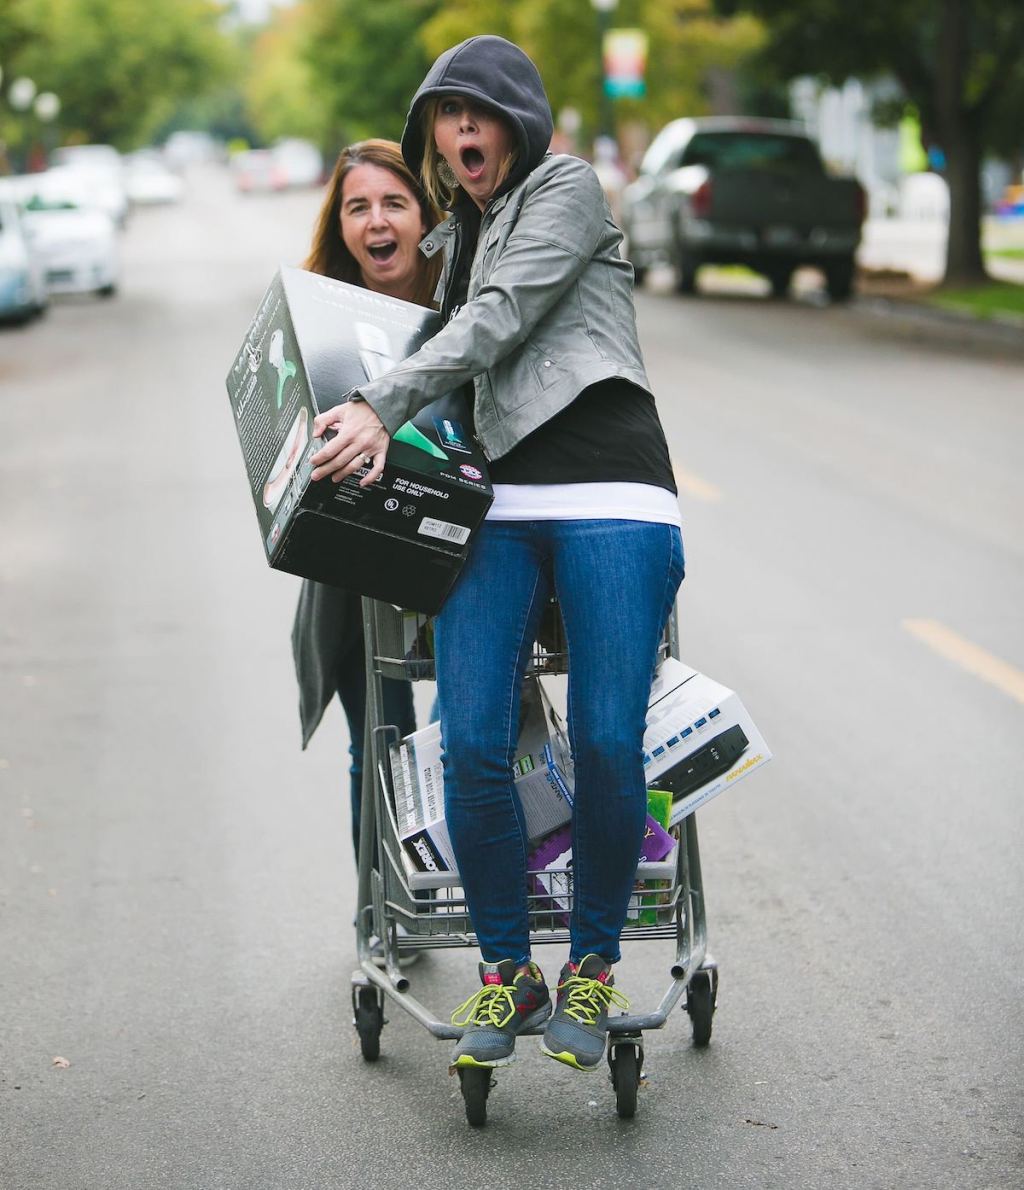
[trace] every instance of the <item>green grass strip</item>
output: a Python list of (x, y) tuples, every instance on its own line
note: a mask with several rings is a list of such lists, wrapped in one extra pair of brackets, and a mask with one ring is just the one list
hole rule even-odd
[(947, 309), (970, 313), (980, 318), (988, 319), (1006, 316), (1016, 319), (1024, 319), (1024, 285), (1000, 281), (965, 288), (937, 290), (927, 295), (925, 300), (931, 304)]

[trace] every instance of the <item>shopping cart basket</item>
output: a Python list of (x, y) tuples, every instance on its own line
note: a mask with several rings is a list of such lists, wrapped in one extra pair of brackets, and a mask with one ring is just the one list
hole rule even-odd
[[(438, 1039), (455, 1041), (463, 1030), (434, 1016), (413, 994), (400, 962), (403, 951), (477, 946), (477, 941), (456, 872), (419, 870), (401, 841), (395, 810), (390, 751), (397, 742), (398, 730), (382, 720), (381, 680), (386, 677), (414, 681), (434, 679), (432, 624), (428, 617), (363, 598), (367, 678), (366, 723), (356, 921), (358, 968), (351, 979), (354, 1022), (365, 1061), (378, 1059), (386, 1000), (398, 1005)], [(707, 950), (705, 907), (695, 816), (691, 813), (672, 829), (678, 838), (672, 853), (659, 863), (641, 863), (622, 940), (673, 938), (676, 944), (669, 985), (656, 1009), (648, 1013), (610, 1016), (607, 1057), (619, 1116), (633, 1117), (642, 1080), (644, 1032), (661, 1028), (682, 998), (691, 1021), (694, 1045), (708, 1045), (717, 996), (718, 971)], [(573, 895), (571, 867), (548, 867), (529, 876), (528, 902), (532, 945), (569, 942), (568, 917)], [(566, 673), (567, 651), (557, 603), (550, 601), (525, 676)], [(493, 1084), (491, 1069), (458, 1069), (468, 1122), (477, 1126), (486, 1122), (487, 1097)], [(673, 611), (660, 646), (661, 656), (679, 657), (677, 619)], [(372, 949), (383, 950), (383, 968), (379, 968)]]

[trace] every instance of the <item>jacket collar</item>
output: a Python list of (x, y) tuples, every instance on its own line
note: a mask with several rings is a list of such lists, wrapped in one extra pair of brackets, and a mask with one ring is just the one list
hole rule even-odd
[(447, 241), (454, 236), (458, 222), (456, 216), (451, 216), (440, 223), (425, 236), (418, 245), (421, 253), (429, 259), (442, 249)]
[(492, 202), (486, 209), (485, 213), (493, 216), (506, 205), (512, 191), (508, 190)]

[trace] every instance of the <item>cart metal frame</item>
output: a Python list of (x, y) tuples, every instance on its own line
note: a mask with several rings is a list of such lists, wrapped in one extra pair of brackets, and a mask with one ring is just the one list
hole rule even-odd
[[(434, 678), (427, 618), (366, 598), (362, 599), (367, 687), (361, 822), (359, 846), (356, 927), (358, 968), (352, 975), (353, 1020), (365, 1061), (379, 1057), (385, 1001), (398, 1005), (438, 1040), (456, 1040), (463, 1030), (436, 1016), (412, 994), (410, 981), (398, 962), (403, 951), (477, 946), (462, 891), (450, 873), (418, 873), (404, 854), (392, 806), (389, 747), (398, 740), (397, 728), (382, 721), (382, 678), (416, 681)], [(670, 983), (657, 1007), (646, 1013), (626, 1013), (609, 1017), (608, 1061), (619, 1115), (627, 1119), (636, 1112), (636, 1091), (643, 1080), (643, 1033), (662, 1028), (682, 998), (691, 1020), (694, 1045), (705, 1046), (710, 1040), (718, 987), (718, 969), (707, 950), (706, 912), (695, 814), (677, 824), (678, 846), (664, 864), (639, 864), (636, 904), (646, 922), (626, 923), (621, 941), (667, 937), (675, 940), (675, 958), (669, 969)], [(564, 877), (564, 887), (528, 893), (532, 946), (569, 941), (566, 916), (572, 898), (570, 872), (547, 873), (549, 880)], [(566, 673), (567, 651), (553, 600), (526, 673), (540, 676)], [(491, 1071), (459, 1070), (469, 1123), (484, 1124)], [(677, 616), (673, 610), (661, 646), (661, 655), (679, 656)], [(375, 938), (383, 951), (383, 968), (378, 967), (373, 951)]]

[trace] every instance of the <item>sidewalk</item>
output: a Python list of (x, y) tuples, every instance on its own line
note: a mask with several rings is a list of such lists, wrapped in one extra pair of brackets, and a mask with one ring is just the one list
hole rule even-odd
[(980, 318), (965, 312), (952, 311), (928, 303), (922, 298), (932, 287), (913, 283), (876, 280), (869, 276), (858, 278), (857, 295), (844, 309), (848, 315), (869, 323), (879, 332), (920, 342), (933, 342), (940, 346), (1005, 354), (1024, 359), (1024, 319), (1019, 323)]
[[(883, 330), (913, 339), (938, 341), (948, 346), (967, 347), (1024, 355), (1024, 321), (1011, 317), (985, 318), (937, 307), (926, 300), (926, 296), (941, 281), (945, 266), (946, 224), (935, 221), (873, 220), (865, 224), (863, 241), (858, 256), (860, 267), (856, 288), (857, 296), (849, 308), (852, 313), (875, 321)], [(1024, 247), (1024, 222), (988, 219), (984, 230), (987, 246)], [(990, 256), (986, 264), (993, 279), (1024, 285), (1024, 258)]]
[[(926, 220), (874, 219), (865, 223), (860, 247), (857, 254), (859, 265), (868, 272), (886, 272), (895, 271), (907, 274), (922, 285), (937, 284), (944, 274), (948, 228), (944, 221)], [(987, 250), (1010, 249), (1024, 250), (1024, 220), (986, 217), (983, 230), (984, 245)], [(1024, 283), (1024, 258), (993, 256), (989, 257), (988, 266), (994, 278)]]

